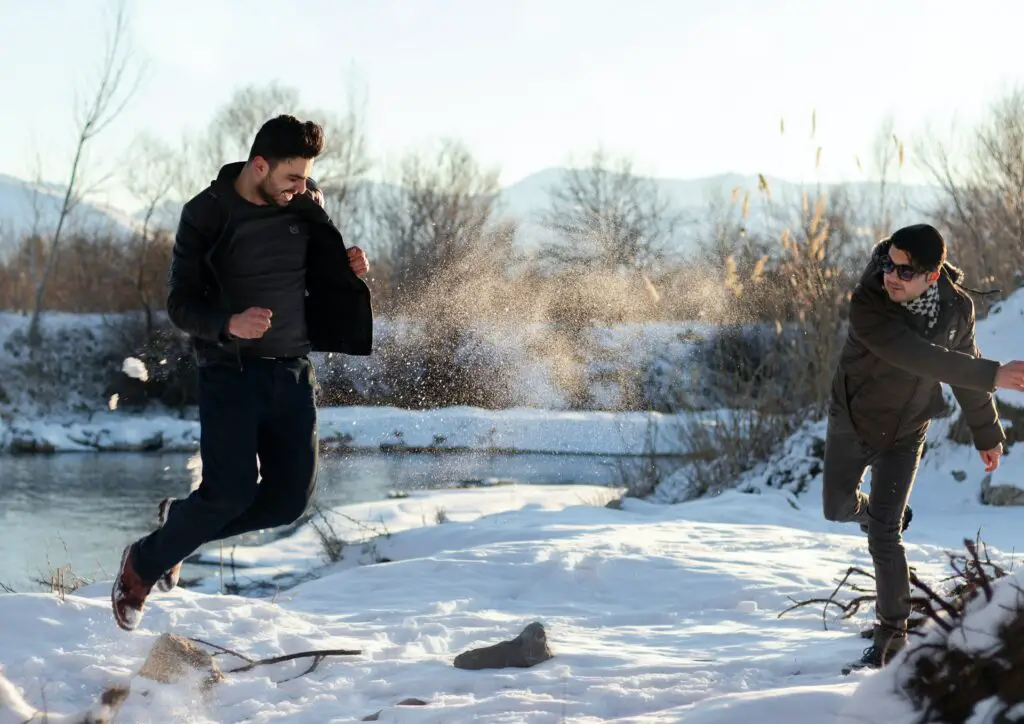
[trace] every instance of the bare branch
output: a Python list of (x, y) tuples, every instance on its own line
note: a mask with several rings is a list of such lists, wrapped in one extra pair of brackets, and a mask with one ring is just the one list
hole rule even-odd
[(40, 343), (40, 321), (46, 287), (57, 263), (63, 233), (70, 217), (83, 196), (82, 179), (84, 155), (90, 141), (105, 129), (118, 117), (134, 94), (141, 80), (141, 75), (132, 82), (127, 79), (126, 74), (131, 66), (132, 55), (129, 43), (129, 26), (124, 0), (117, 0), (115, 12), (107, 38), (104, 55), (100, 64), (99, 78), (89, 100), (80, 111), (77, 140), (58, 220), (50, 242), (45, 268), (37, 283), (28, 340), (34, 345)]
[[(324, 658), (331, 656), (357, 656), (362, 654), (361, 650), (355, 649), (351, 650), (347, 649), (330, 649), (326, 650), (316, 650), (283, 655), (255, 661), (233, 669), (229, 669), (226, 673), (241, 673), (249, 671), (259, 666), (271, 665), (286, 662), (303, 658), (314, 658), (318, 659), (317, 663)], [(315, 669), (315, 664), (310, 670)]]
[(337, 656), (357, 656), (362, 654), (362, 650), (337, 649), (315, 650), (284, 655), (257, 660), (222, 646), (208, 642), (198, 638), (190, 637), (191, 641), (214, 649), (220, 652), (234, 656), (247, 662), (245, 665), (226, 670), (227, 674), (247, 672), (260, 666), (267, 666), (310, 657), (314, 661), (307, 669), (293, 677), (279, 682), (284, 683), (308, 674), (316, 670), (322, 661), (328, 657)]
[(778, 614), (776, 618), (780, 618), (785, 614), (799, 608), (817, 603), (823, 604), (822, 615), (823, 628), (827, 631), (827, 615), (829, 605), (834, 606), (840, 609), (843, 619), (850, 618), (856, 614), (865, 603), (869, 603), (875, 600), (875, 595), (865, 595), (859, 596), (846, 603), (838, 602), (835, 598), (844, 587), (856, 588), (849, 583), (850, 576), (854, 574), (864, 576), (873, 580), (874, 576), (861, 568), (850, 566), (829, 597), (824, 599), (814, 598), (796, 602), (791, 606)]
[(341, 224), (347, 231), (355, 215), (354, 192), (356, 183), (371, 167), (365, 124), (365, 100), (361, 98), (353, 82), (349, 82), (344, 110), (340, 113), (303, 107), (298, 89), (275, 81), (265, 85), (249, 85), (237, 90), (223, 106), (218, 109), (205, 132), (198, 137), (185, 139), (183, 153), (189, 160), (189, 187), (222, 165), (247, 158), (253, 140), (260, 127), (270, 118), (283, 114), (316, 120), (324, 128), (325, 146), (316, 163), (314, 175), (323, 191), (330, 213), (344, 220)]
[(511, 235), (493, 221), (497, 211), (498, 171), (483, 168), (462, 143), (447, 139), (439, 142), (435, 148), (408, 153), (401, 161), (394, 182), (381, 186), (372, 202), (377, 224), (374, 235), (381, 245), (376, 251), (389, 285), (384, 294), (401, 289), (405, 298), (414, 297), (439, 274), (445, 274), (449, 285), (455, 281), (451, 275), (459, 271), (471, 274), (473, 270), (465, 266), (466, 260), (481, 251), (495, 257), (504, 253), (511, 257)]
[(229, 100), (215, 114), (203, 139), (197, 144), (196, 151), (202, 158), (202, 168), (215, 169), (226, 163), (247, 158), (250, 147), (257, 131), (268, 119), (284, 113), (298, 114), (299, 96), (298, 90), (275, 81), (263, 86), (249, 85), (235, 91)]
[[(968, 283), (999, 288), (1006, 296), (1024, 280), (1024, 134), (1024, 88), (1016, 88), (992, 104), (983, 120), (973, 128), (960, 131), (947, 141), (939, 141), (932, 132), (920, 143), (919, 164), (942, 188), (942, 200), (932, 214), (935, 221), (955, 242), (951, 255), (967, 274)], [(983, 315), (992, 300), (979, 299), (979, 315)], [(964, 141), (963, 147), (957, 147), (956, 140)]]
[(189, 637), (191, 641), (206, 646), (215, 650), (220, 653), (231, 655), (250, 663), (255, 663), (256, 660), (251, 658), (232, 649), (215, 644), (196, 637)]
[(157, 301), (152, 297), (151, 290), (157, 287), (152, 260), (153, 245), (162, 230), (156, 216), (161, 207), (169, 201), (172, 190), (179, 181), (184, 170), (184, 155), (169, 148), (167, 144), (152, 135), (141, 135), (132, 143), (123, 166), (126, 184), (132, 195), (142, 203), (142, 227), (133, 235), (130, 249), (132, 259), (122, 267), (129, 276), (145, 318), (147, 336), (153, 332), (155, 326), (154, 317)]
[(673, 209), (669, 200), (662, 195), (653, 181), (636, 175), (628, 158), (612, 158), (600, 147), (591, 155), (587, 168), (570, 168), (563, 183), (549, 190), (549, 207), (538, 214), (540, 223), (555, 233), (561, 241), (542, 248), (542, 256), (557, 264), (579, 268), (610, 270), (627, 270), (644, 273), (652, 272), (670, 253), (669, 244), (683, 220), (682, 215)]

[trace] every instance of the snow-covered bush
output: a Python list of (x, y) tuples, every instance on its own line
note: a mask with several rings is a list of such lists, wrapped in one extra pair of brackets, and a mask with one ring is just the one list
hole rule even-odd
[(15, 315), (5, 315), (0, 326), (4, 332), (0, 360), (4, 369), (5, 401), (0, 403), (24, 414), (34, 414), (54, 410), (90, 410), (99, 408), (105, 402), (103, 393), (112, 372), (117, 369), (132, 348), (132, 330), (117, 317), (105, 318), (95, 315), (70, 315), (61, 314), (44, 317), (40, 341), (35, 345), (28, 343), (28, 318)]
[(921, 629), (922, 634), (881, 671), (863, 681), (839, 721), (846, 722), (898, 724), (994, 724), (1024, 721), (1024, 570), (1009, 572), (979, 556), (972, 541), (964, 541), (969, 554), (954, 561), (954, 587), (944, 596), (915, 581), (916, 586), (924, 595), (932, 620)]
[(548, 324), (477, 323), (462, 329), (409, 320), (381, 320), (375, 333), (375, 352), (371, 357), (316, 356), (318, 378), (323, 389), (322, 404), (382, 404), (416, 408), (467, 405), (493, 408), (530, 407), (549, 409), (653, 410), (676, 411), (685, 395), (680, 391), (694, 375), (689, 353), (695, 334), (687, 323), (624, 324), (609, 327), (594, 326), (570, 332)]

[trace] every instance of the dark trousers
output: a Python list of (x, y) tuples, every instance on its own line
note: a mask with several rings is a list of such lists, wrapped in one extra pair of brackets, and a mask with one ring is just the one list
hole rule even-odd
[(198, 376), (202, 478), (199, 487), (188, 496), (171, 504), (165, 525), (140, 541), (132, 559), (137, 572), (144, 581), (151, 582), (206, 543), (257, 530), (289, 524), (302, 516), (316, 488), (318, 441), (314, 388), (315, 378), (311, 363), (307, 359), (279, 360), (245, 359), (242, 368), (223, 366), (199, 367)]
[[(876, 613), (881, 623), (904, 629), (910, 613), (909, 597), (910, 593), (909, 570), (901, 531), (903, 518), (923, 451), (927, 430), (927, 425), (915, 434), (896, 441), (884, 450), (873, 449), (860, 438), (845, 412), (836, 410), (830, 414), (825, 449), (823, 493), (823, 513), (828, 520), (839, 522), (857, 522), (867, 531), (869, 551), (873, 561), (876, 580)], [(871, 488), (868, 496), (860, 488), (866, 468), (871, 468)]]

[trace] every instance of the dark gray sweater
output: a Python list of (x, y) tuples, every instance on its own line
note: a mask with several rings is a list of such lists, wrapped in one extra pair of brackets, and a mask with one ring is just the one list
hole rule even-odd
[(285, 207), (254, 205), (237, 196), (232, 199), (231, 232), (221, 280), (233, 314), (254, 306), (268, 308), (272, 311), (271, 327), (262, 338), (255, 340), (238, 340), (240, 353), (247, 356), (276, 357), (294, 357), (308, 354), (310, 347), (305, 322), (306, 258), (310, 232), (308, 224)]

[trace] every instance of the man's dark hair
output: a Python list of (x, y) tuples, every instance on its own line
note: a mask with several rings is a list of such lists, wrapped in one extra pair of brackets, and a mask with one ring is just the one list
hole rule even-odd
[(265, 122), (255, 136), (249, 155), (249, 161), (260, 155), (272, 165), (282, 160), (300, 157), (306, 159), (316, 158), (323, 151), (324, 137), (322, 126), (312, 121), (303, 122), (290, 115), (280, 115)]
[(940, 232), (934, 227), (928, 224), (921, 223), (903, 227), (894, 232), (890, 238), (891, 246), (906, 253), (915, 269), (923, 273), (938, 271), (946, 260), (947, 254), (946, 244)]

